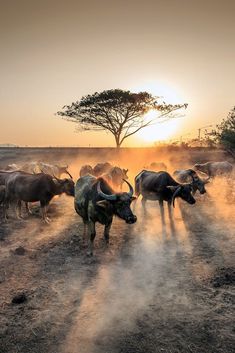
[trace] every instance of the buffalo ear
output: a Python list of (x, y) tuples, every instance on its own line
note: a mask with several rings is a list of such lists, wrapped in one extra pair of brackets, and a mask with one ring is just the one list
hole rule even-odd
[(179, 185), (177, 186), (167, 186), (165, 187), (173, 192), (177, 191), (175, 190), (178, 189)]
[(100, 200), (102, 201), (98, 201), (97, 200), (96, 205), (101, 207), (104, 208), (108, 207), (110, 204), (108, 200)]
[(137, 197), (133, 196), (131, 198), (131, 202), (137, 199)]

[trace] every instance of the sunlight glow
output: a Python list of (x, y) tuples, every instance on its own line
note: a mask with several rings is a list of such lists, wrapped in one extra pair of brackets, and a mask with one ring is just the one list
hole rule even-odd
[[(181, 126), (181, 118), (174, 118), (165, 121), (163, 120), (156, 121), (156, 124), (147, 127), (140, 131), (135, 135), (141, 140), (147, 142), (164, 141), (170, 138), (178, 132)], [(160, 97), (159, 101), (163, 101), (167, 103), (175, 104), (184, 103), (184, 101), (177, 90), (173, 86), (168, 83), (157, 81), (150, 81), (135, 87), (132, 89), (137, 92), (141, 91), (145, 91), (149, 92), (155, 96)], [(145, 115), (146, 120), (151, 120), (156, 117), (158, 113), (154, 111), (151, 111)]]
[[(167, 140), (168, 139), (179, 130), (180, 124), (180, 119), (178, 118), (174, 118), (166, 121), (160, 122), (159, 122), (153, 125), (147, 127), (141, 130), (137, 133), (137, 137), (138, 137), (142, 140), (147, 142), (151, 142)], [(150, 120), (156, 116), (156, 112), (152, 111), (147, 114), (146, 115), (146, 119), (150, 119)]]

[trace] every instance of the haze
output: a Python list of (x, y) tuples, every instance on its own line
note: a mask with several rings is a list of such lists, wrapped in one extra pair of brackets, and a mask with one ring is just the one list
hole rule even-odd
[[(0, 143), (14, 143), (18, 145), (47, 146), (59, 145), (68, 146), (74, 145), (85, 146), (114, 146), (113, 137), (105, 133), (74, 133), (75, 125), (65, 121), (54, 115), (62, 106), (93, 92), (114, 88), (130, 89), (136, 91), (144, 89), (158, 95), (164, 95), (167, 101), (188, 102), (189, 106), (185, 115), (171, 132), (166, 138), (173, 138), (179, 136), (196, 135), (198, 127), (210, 124), (214, 125), (224, 118), (235, 103), (235, 24), (234, 20), (235, 2), (231, 0), (220, 1), (214, 0), (185, 1), (181, 0), (109, 1), (104, 0), (94, 1), (55, 1), (10, 0), (1, 2), (0, 25), (1, 51), (0, 82), (1, 118)], [(144, 145), (150, 142), (142, 134), (127, 140), (125, 146)], [(157, 131), (169, 129), (161, 124), (156, 127), (156, 140), (160, 138)]]

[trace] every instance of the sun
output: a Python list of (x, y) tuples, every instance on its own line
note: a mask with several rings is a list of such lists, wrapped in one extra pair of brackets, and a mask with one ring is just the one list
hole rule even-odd
[[(138, 138), (146, 142), (164, 141), (176, 134), (180, 127), (180, 123), (179, 118), (173, 118), (166, 121), (160, 122), (142, 129), (136, 135)], [(155, 114), (157, 113), (152, 111), (147, 114), (146, 113), (146, 118), (154, 118)]]
[[(158, 122), (139, 131), (136, 135), (138, 139), (149, 143), (157, 141), (164, 141), (169, 139), (179, 132), (182, 123), (180, 118), (171, 118), (168, 120), (160, 120)], [(170, 85), (163, 82), (153, 82), (151, 81), (139, 86), (134, 88), (135, 92), (145, 91), (149, 92), (155, 96), (160, 97), (159, 99), (167, 103), (176, 104), (183, 103), (183, 100), (179, 93), (175, 88)], [(155, 111), (149, 111), (145, 116), (146, 121), (154, 119), (159, 114)], [(158, 121), (156, 118), (155, 121)]]

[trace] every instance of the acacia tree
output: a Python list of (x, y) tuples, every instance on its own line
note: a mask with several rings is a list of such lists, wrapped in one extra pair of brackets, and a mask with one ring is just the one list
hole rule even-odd
[[(173, 112), (182, 108), (187, 108), (187, 104), (167, 104), (164, 102), (160, 102), (160, 98), (154, 96), (147, 92), (132, 93), (132, 92), (119, 89), (112, 90), (107, 90), (99, 93), (97, 92), (91, 95), (86, 95), (79, 101), (74, 102), (70, 105), (65, 105), (57, 114), (67, 120), (73, 122), (78, 123), (78, 127), (83, 130), (104, 130), (113, 134), (118, 149), (121, 146), (124, 140), (147, 126), (154, 124), (157, 120), (165, 118), (168, 119), (174, 117)], [(154, 110), (158, 113), (154, 119), (146, 119), (146, 113), (151, 110)]]
[(233, 107), (226, 118), (222, 120), (222, 122), (218, 125), (216, 130), (212, 131), (212, 136), (214, 136), (215, 140), (222, 146), (230, 153), (235, 157), (235, 107)]

